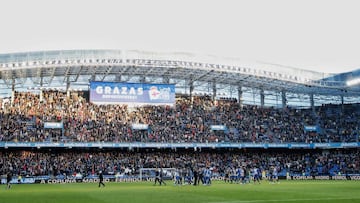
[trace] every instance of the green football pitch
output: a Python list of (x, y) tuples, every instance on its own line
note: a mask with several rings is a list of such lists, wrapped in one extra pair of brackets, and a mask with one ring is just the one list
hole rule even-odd
[(248, 184), (244, 185), (219, 182), (215, 182), (210, 186), (192, 186), (188, 185), (180, 186), (174, 186), (171, 182), (167, 182), (167, 186), (153, 186), (151, 182), (123, 183), (106, 183), (106, 187), (99, 188), (96, 183), (49, 184), (31, 184), (13, 185), (10, 190), (5, 189), (5, 185), (1, 185), (0, 196), (0, 203), (58, 203), (62, 202), (67, 203), (89, 203), (96, 202), (101, 203), (124, 202), (135, 203), (139, 202), (150, 203), (159, 203), (163, 202), (170, 203), (202, 203), (240, 203), (293, 202), (297, 203), (306, 202), (306, 203), (313, 202), (319, 203), (324, 202), (339, 202), (343, 203), (352, 202), (360, 202), (360, 181), (287, 181), (283, 180), (278, 184), (270, 184), (264, 181), (260, 184)]

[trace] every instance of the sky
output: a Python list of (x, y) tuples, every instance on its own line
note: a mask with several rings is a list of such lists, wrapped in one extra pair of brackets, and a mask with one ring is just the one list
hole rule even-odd
[(360, 22), (359, 1), (343, 0), (224, 0), (113, 0), (0, 0), (0, 53), (9, 53), (35, 51), (81, 49), (104, 49), (137, 50), (160, 52), (185, 52), (258, 61), (329, 73), (337, 73), (360, 69)]

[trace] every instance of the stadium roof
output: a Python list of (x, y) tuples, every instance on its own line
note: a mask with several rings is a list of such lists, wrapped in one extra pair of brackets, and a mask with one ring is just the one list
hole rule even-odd
[(244, 61), (233, 58), (221, 58), (214, 56), (185, 53), (162, 53), (138, 51), (108, 50), (64, 50), (62, 51), (53, 51), (0, 54), (0, 84), (3, 89), (10, 88), (15, 81), (15, 88), (53, 87), (66, 86), (66, 82), (70, 82), (71, 86), (87, 86), (91, 80), (104, 81), (148, 82), (152, 83), (167, 82), (174, 83), (179, 87), (185, 87), (192, 81), (197, 86), (202, 86), (204, 91), (212, 92), (211, 84), (217, 83), (217, 87), (225, 85), (237, 86), (278, 92), (283, 91), (295, 93), (340, 96), (360, 96), (360, 86), (348, 87), (345, 80), (330, 80), (337, 75), (305, 70), (273, 64), (269, 64), (253, 61)]

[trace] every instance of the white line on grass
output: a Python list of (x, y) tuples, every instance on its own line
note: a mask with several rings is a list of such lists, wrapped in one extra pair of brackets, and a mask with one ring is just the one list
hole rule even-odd
[(334, 200), (351, 200), (360, 199), (358, 198), (312, 198), (310, 199), (282, 199), (260, 200), (241, 200), (231, 201), (227, 201), (209, 202), (212, 203), (249, 203), (266, 202), (292, 202), (309, 201), (317, 201)]

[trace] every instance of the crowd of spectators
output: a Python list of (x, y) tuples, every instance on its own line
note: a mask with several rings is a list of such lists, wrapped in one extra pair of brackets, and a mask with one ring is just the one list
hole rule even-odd
[[(204, 96), (191, 99), (187, 97), (177, 97), (175, 107), (161, 106), (131, 107), (124, 105), (93, 105), (82, 92), (71, 92), (69, 96), (65, 92), (51, 91), (44, 91), (41, 96), (30, 92), (17, 92), (12, 100), (0, 100), (0, 142), (168, 142), (172, 143), (195, 142), (210, 142), (295, 143), (359, 142), (360, 108), (359, 104), (347, 105), (326, 105), (312, 109), (298, 109), (288, 108), (280, 109), (247, 105), (241, 106), (234, 100), (221, 100), (213, 101), (210, 97)], [(321, 151), (315, 150), (306, 151), (288, 150), (284, 152), (274, 151), (211, 151), (203, 152), (186, 150), (178, 152), (169, 150), (165, 153), (159, 150), (147, 152), (121, 151), (78, 151), (74, 150), (50, 151), (44, 151), (4, 150), (0, 151), (0, 174), (4, 174), (8, 171), (25, 176), (39, 176), (44, 175), (55, 176), (64, 174), (68, 176), (77, 173), (87, 176), (102, 171), (106, 174), (125, 173), (138, 175), (141, 168), (198, 168), (211, 167), (213, 171), (219, 174), (223, 174), (227, 171), (238, 167), (257, 167), (262, 170), (268, 170), (272, 167), (276, 167), (283, 173), (312, 175), (347, 174), (360, 174), (360, 153), (359, 149), (351, 150), (338, 149)], [(48, 129), (43, 127), (46, 122), (58, 122), (63, 124), (63, 129)], [(132, 124), (148, 124), (148, 130), (132, 129)], [(210, 129), (212, 125), (225, 126), (225, 129), (217, 130)], [(308, 126), (312, 130), (304, 130)]]
[(256, 167), (263, 171), (270, 170), (271, 167), (277, 167), (280, 174), (297, 175), (331, 175), (360, 174), (360, 150), (350, 150), (314, 151), (309, 152), (303, 151), (289, 151), (285, 152), (273, 151), (260, 152), (256, 151), (209, 151), (205, 152), (193, 151), (152, 151), (148, 152), (120, 151), (60, 151), (56, 152), (46, 151), (19, 151), (4, 151), (0, 152), (0, 174), (6, 174), (9, 170), (14, 174), (20, 174), (23, 176), (41, 176), (45, 175), (52, 176), (62, 175), (69, 176), (79, 173), (86, 177), (97, 173), (101, 171), (105, 174), (117, 174), (138, 175), (141, 168), (193, 168), (198, 169), (208, 167), (215, 173), (222, 175), (229, 169), (235, 169), (239, 167), (248, 168)]
[[(241, 106), (234, 100), (223, 100), (214, 101), (208, 96), (190, 98), (182, 97), (177, 98), (175, 107), (160, 106), (131, 107), (124, 105), (93, 105), (82, 92), (71, 92), (69, 96), (65, 92), (53, 91), (44, 91), (42, 96), (29, 92), (16, 92), (13, 101), (0, 101), (0, 141), (25, 142), (166, 142), (174, 143), (189, 142), (241, 142), (264, 143), (282, 143), (289, 142), (302, 143), (355, 142), (359, 141), (360, 107), (356, 104), (348, 106), (338, 105), (329, 105), (318, 107), (314, 111), (310, 109), (303, 109), (263, 107), (248, 105)], [(44, 129), (44, 122), (63, 122), (63, 129)], [(150, 127), (145, 130), (137, 130), (132, 128), (132, 124), (146, 124)], [(211, 125), (223, 125), (227, 128), (223, 130), (211, 130)], [(304, 130), (305, 126), (316, 127), (315, 130)]]

